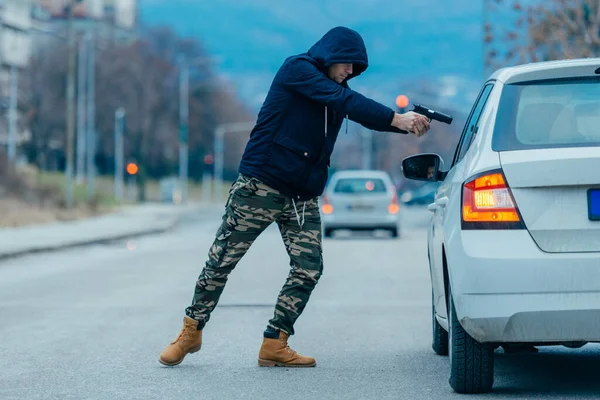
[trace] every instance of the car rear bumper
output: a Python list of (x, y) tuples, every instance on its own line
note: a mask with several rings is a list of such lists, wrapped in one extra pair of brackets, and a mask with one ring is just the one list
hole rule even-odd
[(458, 231), (449, 243), (447, 254), (453, 296), (459, 320), (467, 332), (475, 339), (481, 342), (550, 342), (573, 341), (600, 341), (600, 253), (575, 253), (553, 254), (542, 252), (535, 244), (527, 231)]

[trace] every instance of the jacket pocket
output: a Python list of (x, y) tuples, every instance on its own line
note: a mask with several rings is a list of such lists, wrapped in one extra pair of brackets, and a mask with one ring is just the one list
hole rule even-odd
[(273, 168), (280, 173), (282, 179), (291, 183), (295, 186), (300, 187), (305, 183), (310, 169), (311, 159), (313, 155), (312, 151), (308, 146), (295, 142), (288, 137), (283, 136), (275, 138), (271, 144), (267, 165)]

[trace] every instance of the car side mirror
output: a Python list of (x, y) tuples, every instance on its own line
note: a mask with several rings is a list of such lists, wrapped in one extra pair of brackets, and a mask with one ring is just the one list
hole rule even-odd
[(402, 160), (402, 172), (407, 179), (424, 181), (435, 182), (443, 180), (447, 174), (447, 172), (442, 172), (441, 167), (443, 164), (443, 160), (439, 155), (431, 153), (426, 153), (407, 157)]

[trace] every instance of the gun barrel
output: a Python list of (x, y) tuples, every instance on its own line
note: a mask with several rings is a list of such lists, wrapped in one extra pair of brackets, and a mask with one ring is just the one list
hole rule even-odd
[(453, 117), (443, 113), (430, 109), (419, 104), (414, 104), (414, 111), (418, 113), (426, 116), (430, 118), (447, 124), (451, 124), (453, 120)]

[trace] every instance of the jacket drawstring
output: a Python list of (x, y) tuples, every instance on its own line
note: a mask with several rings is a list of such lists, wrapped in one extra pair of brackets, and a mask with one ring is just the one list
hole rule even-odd
[(346, 128), (345, 132), (347, 135), (348, 131), (348, 115), (346, 115)]
[(292, 197), (292, 201), (295, 212), (296, 218), (299, 226), (302, 230), (303, 225), (305, 221), (305, 217), (306, 201), (303, 202), (302, 217), (301, 219), (294, 199)]
[(328, 109), (326, 105), (325, 107), (325, 129), (324, 127), (325, 133), (325, 137), (327, 137), (328, 131), (328, 126), (327, 128), (328, 122)]

